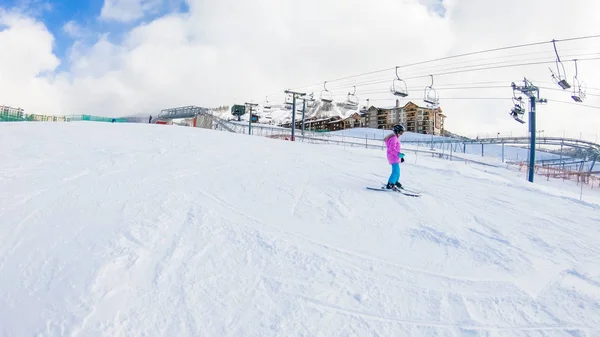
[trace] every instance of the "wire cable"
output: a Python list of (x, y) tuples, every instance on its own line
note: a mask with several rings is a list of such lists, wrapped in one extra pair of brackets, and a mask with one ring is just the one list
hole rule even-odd
[[(551, 43), (587, 39), (599, 38), (600, 35), (590, 35), (563, 39), (522, 44), (502, 47), (460, 54), (422, 61), (398, 66), (398, 68), (403, 68), (456, 58), (498, 51), (539, 45)], [(509, 61), (472, 65), (461, 67), (459, 71), (455, 66), (452, 71), (439, 70), (439, 72), (431, 74), (414, 76), (403, 78), (407, 80), (428, 77), (431, 75), (438, 76), (468, 72), (479, 71), (503, 68), (555, 63), (554, 54), (552, 61), (534, 62), (500, 65), (502, 63), (506, 63)], [(389, 82), (390, 78), (381, 81), (379, 76), (374, 78), (357, 83), (334, 87), (334, 89), (348, 88), (379, 84)], [(361, 76), (368, 76), (395, 69), (394, 67), (339, 78), (327, 81), (328, 83), (338, 81), (354, 78)], [(266, 95), (270, 97), (282, 97), (281, 91)], [(591, 58), (584, 58), (578, 59), (578, 61), (595, 60), (600, 59), (600, 57), (593, 57)], [(323, 82), (313, 84), (299, 87), (295, 87), (295, 89), (318, 85), (321, 86)], [(512, 57), (517, 55), (498, 56), (496, 59), (507, 57)], [(439, 65), (432, 67), (447, 67), (453, 64)], [(546, 53), (544, 52), (532, 52), (531, 54)], [(587, 89), (596, 90), (595, 88), (585, 88)], [(487, 67), (481, 67), (485, 65), (491, 65)], [(523, 56), (529, 54), (519, 54)], [(359, 90), (356, 94), (360, 94)], [(274, 100), (270, 99), (271, 103)]]
[[(501, 47), (459, 54), (416, 62), (398, 66), (391, 68), (387, 68), (348, 76), (330, 80), (327, 80), (328, 83), (372, 74), (393, 70), (397, 68), (403, 68), (435, 62), (456, 58), (492, 52), (527, 47), (558, 42), (572, 41), (586, 39), (600, 38), (600, 35), (591, 35), (587, 36), (583, 36), (556, 40), (544, 41), (515, 45)], [(302, 88), (318, 85), (323, 83), (325, 81), (291, 88), (296, 90)]]
[[(424, 75), (412, 76), (403, 79), (406, 80), (424, 78), (431, 76), (440, 76), (470, 72), (488, 70), (495, 69), (516, 67), (536, 65), (554, 63), (556, 62), (553, 60), (551, 61), (528, 62), (512, 64), (482, 67), (471, 69), (467, 69), (448, 71), (441, 72)], [(338, 89), (345, 88), (355, 86), (357, 87), (385, 83), (389, 83), (389, 78), (384, 80), (372, 81), (365, 83), (358, 83), (353, 85), (337, 87), (335, 88)], [(600, 60), (600, 57), (595, 57), (591, 58), (586, 58), (578, 59), (578, 61)]]

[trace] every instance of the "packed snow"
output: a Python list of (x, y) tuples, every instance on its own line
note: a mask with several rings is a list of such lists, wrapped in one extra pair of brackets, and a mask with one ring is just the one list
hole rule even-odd
[(147, 124), (75, 123), (0, 123), (0, 262), (0, 336), (416, 336), (439, 337), (476, 336), (594, 337), (600, 334), (600, 204), (591, 197), (581, 202), (574, 182), (528, 183), (521, 172), (409, 153), (401, 167), (401, 183), (424, 194), (419, 198), (365, 189), (385, 182), (390, 172), (383, 150), (294, 142), (205, 129)]

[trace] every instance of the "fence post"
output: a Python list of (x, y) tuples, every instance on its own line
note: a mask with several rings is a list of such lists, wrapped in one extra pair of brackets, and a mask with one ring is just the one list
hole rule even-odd
[(417, 163), (417, 159), (419, 151), (419, 143), (417, 143), (417, 151), (415, 151), (415, 164)]

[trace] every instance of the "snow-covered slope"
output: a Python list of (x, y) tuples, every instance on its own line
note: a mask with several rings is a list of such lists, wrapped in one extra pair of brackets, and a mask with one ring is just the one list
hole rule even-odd
[[(315, 99), (312, 103), (308, 103), (305, 112), (305, 118), (324, 118), (335, 117), (346, 118), (359, 111), (359, 107), (349, 107), (343, 102), (336, 102), (330, 103), (324, 102), (319, 99)], [(292, 119), (292, 104), (287, 107), (282, 104), (275, 104), (266, 109), (261, 105), (255, 108), (253, 113), (259, 116), (259, 122), (265, 124), (280, 125), (284, 123), (290, 123)], [(230, 112), (225, 110), (213, 111), (214, 115), (226, 120), (237, 119), (237, 117), (232, 116)], [(296, 111), (295, 120), (302, 120), (302, 100), (296, 100)], [(249, 114), (247, 113), (241, 117), (241, 120), (248, 122)]]
[(420, 156), (416, 164), (410, 155), (402, 167), (402, 182), (425, 193), (421, 199), (364, 189), (385, 180), (390, 172), (383, 151), (297, 143), (218, 131), (147, 124), (81, 123), (0, 124), (0, 287), (0, 336), (423, 336), (432, 337), (481, 336), (600, 336), (600, 206), (570, 197), (576, 194), (529, 182), (516, 173)]

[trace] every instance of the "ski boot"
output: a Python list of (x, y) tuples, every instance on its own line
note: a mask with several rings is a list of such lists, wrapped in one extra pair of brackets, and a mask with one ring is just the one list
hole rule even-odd
[(401, 184), (399, 188), (398, 185), (399, 185), (398, 183), (394, 184), (395, 183), (388, 182), (385, 188), (388, 189), (390, 189), (398, 191), (401, 187)]

